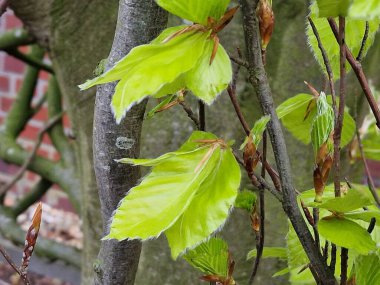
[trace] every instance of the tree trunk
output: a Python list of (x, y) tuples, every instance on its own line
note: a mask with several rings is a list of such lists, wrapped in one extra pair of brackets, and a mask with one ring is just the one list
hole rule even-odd
[[(132, 108), (120, 125), (116, 124), (110, 105), (112, 96), (114, 92), (115, 83), (110, 83), (98, 87), (96, 102), (94, 124), (94, 157), (95, 169), (101, 203), (104, 235), (108, 230), (108, 225), (113, 213), (120, 201), (131, 187), (135, 186), (140, 176), (140, 168), (116, 163), (115, 159), (125, 157), (138, 157), (140, 150), (140, 137), (146, 101)], [(115, 37), (111, 52), (108, 58), (107, 69), (111, 67), (124, 56), (134, 47), (149, 42), (165, 27), (167, 20), (167, 13), (160, 9), (153, 0), (121, 0), (119, 6), (119, 15)], [(127, 241), (119, 242), (111, 239), (110, 241), (102, 241), (95, 270), (96, 270), (95, 284), (112, 285), (133, 284), (135, 279), (142, 244), (138, 241)]]

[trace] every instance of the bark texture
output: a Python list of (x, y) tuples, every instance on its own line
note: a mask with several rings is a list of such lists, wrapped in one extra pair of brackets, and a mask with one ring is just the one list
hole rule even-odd
[[(103, 230), (106, 235), (108, 228), (108, 224), (113, 213), (120, 201), (131, 187), (135, 186), (140, 176), (139, 168), (118, 163), (113, 160), (124, 157), (138, 157), (140, 150), (140, 137), (146, 101), (132, 108), (127, 114), (120, 125), (116, 124), (110, 105), (116, 83), (110, 83), (98, 87), (96, 102), (94, 124), (94, 157), (95, 169), (101, 203), (103, 224)], [(107, 68), (111, 67), (124, 56), (134, 47), (148, 42), (154, 38), (165, 26), (167, 22), (167, 13), (158, 7), (153, 0), (121, 0), (119, 6), (119, 14), (115, 38), (107, 64)], [(134, 284), (142, 244), (138, 241), (126, 241), (120, 242), (113, 240), (102, 242), (95, 269), (96, 273), (95, 284), (111, 285)]]

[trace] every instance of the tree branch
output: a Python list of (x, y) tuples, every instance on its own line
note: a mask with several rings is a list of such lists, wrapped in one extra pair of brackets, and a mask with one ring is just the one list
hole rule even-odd
[(22, 274), (19, 269), (16, 265), (12, 259), (8, 254), (4, 248), (0, 245), (0, 252), (9, 264), (10, 264), (13, 269), (21, 278), (26, 285), (30, 285), (31, 284), (26, 275), (27, 274)]
[(369, 23), (370, 22), (366, 21), (366, 25), (365, 30), (361, 44), (361, 46), (357, 57), (356, 58), (357, 61), (360, 62), (361, 62), (364, 52), (364, 51), (368, 37), (369, 33)]
[[(373, 95), (363, 70), (360, 62), (355, 59), (348, 47), (344, 44), (347, 59), (351, 66), (360, 84), (369, 104), (372, 111), (376, 120), (376, 125), (380, 130), (380, 110), (378, 105)], [(329, 18), (328, 21), (336, 39), (339, 44), (339, 33), (338, 28), (333, 18)]]
[(287, 152), (281, 125), (277, 116), (266, 74), (263, 66), (259, 33), (258, 28), (258, 22), (255, 11), (259, 0), (239, 0), (242, 6), (244, 31), (247, 50), (247, 57), (249, 64), (249, 79), (254, 88), (265, 115), (271, 115), (271, 120), (268, 124), (268, 129), (281, 181), (283, 194), (283, 207), (291, 222), (311, 263), (313, 268), (322, 282), (327, 285), (336, 284), (336, 280), (324, 261), (323, 257), (316, 246), (309, 230), (298, 207), (292, 179), (291, 175), (289, 158)]
[(198, 130), (202, 130), (201, 129), (200, 123), (198, 118), (194, 113), (190, 107), (184, 102), (186, 101), (179, 101), (179, 103), (187, 114), (188, 116), (193, 122)]
[[(108, 225), (114, 211), (129, 189), (136, 185), (140, 176), (140, 168), (114, 162), (115, 158), (128, 157), (138, 157), (140, 148), (140, 137), (146, 101), (133, 107), (127, 114), (121, 124), (117, 125), (110, 107), (111, 103), (111, 98), (114, 92), (115, 82), (98, 87), (96, 99), (94, 123), (94, 160), (95, 170), (101, 204), (104, 234), (108, 232)], [(120, 0), (118, 22), (112, 49), (108, 58), (107, 69), (111, 67), (134, 47), (149, 42), (165, 27), (167, 20), (167, 13), (158, 7), (154, 0)], [(108, 285), (116, 285), (133, 284), (138, 264), (142, 244), (137, 240), (120, 242), (113, 240), (109, 241), (102, 241), (98, 259), (100, 263), (96, 270), (95, 284)], [(125, 137), (133, 141), (132, 147), (128, 149), (118, 148), (115, 143), (118, 137)]]
[(49, 65), (44, 63), (43, 61), (33, 57), (33, 56), (28, 55), (21, 52), (16, 49), (18, 48), (11, 48), (3, 50), (9, 54), (9, 55), (13, 56), (18, 59), (29, 65), (34, 67), (38, 69), (44, 70), (52, 74), (54, 74), (54, 72), (53, 68)]

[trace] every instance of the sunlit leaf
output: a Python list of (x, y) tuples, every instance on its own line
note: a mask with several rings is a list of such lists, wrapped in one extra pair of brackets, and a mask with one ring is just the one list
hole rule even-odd
[(157, 4), (166, 10), (182, 18), (192, 21), (192, 22), (201, 24), (206, 26), (208, 21), (207, 22), (209, 16), (217, 20), (222, 17), (226, 10), (230, 1), (231, 0), (206, 0), (208, 1), (200, 0), (174, 0), (156, 0)]
[(353, 221), (342, 218), (328, 217), (320, 220), (318, 225), (319, 233), (325, 238), (338, 246), (343, 247), (350, 249), (353, 249), (362, 254), (367, 254), (371, 251), (376, 249), (376, 243), (372, 239), (368, 231)]
[(240, 170), (230, 148), (220, 142), (213, 134), (201, 132), (194, 132), (188, 140), (178, 151), (166, 154), (156, 159), (121, 159), (120, 162), (153, 167), (151, 173), (142, 180), (141, 184), (131, 189), (129, 193), (122, 201), (113, 218), (109, 234), (106, 238), (114, 238), (119, 240), (130, 239), (146, 239), (159, 236), (163, 232), (165, 232), (172, 250), (172, 255), (175, 259), (181, 252), (202, 242), (223, 225), (235, 200), (240, 182)]
[(194, 249), (188, 251), (183, 257), (187, 261), (193, 266), (198, 269), (202, 272), (206, 274), (215, 275), (223, 277), (227, 277), (228, 271), (228, 255), (229, 255), (227, 243), (223, 239), (219, 238), (211, 238), (211, 239), (201, 244)]
[(326, 200), (321, 203), (309, 203), (308, 206), (326, 209), (332, 212), (336, 212), (343, 213), (348, 212), (362, 208), (373, 204), (372, 200), (369, 193), (363, 189), (354, 189), (349, 190), (344, 196), (330, 199)]
[(380, 17), (380, 1), (378, 0), (354, 0), (349, 10), (349, 17), (354, 18), (365, 20), (376, 18), (379, 19)]
[(187, 210), (182, 214), (172, 227), (167, 230), (166, 234), (172, 253), (173, 259), (181, 253), (187, 248), (190, 248), (206, 239), (209, 235), (216, 231), (223, 225), (236, 198), (237, 194), (237, 190), (240, 184), (241, 175), (239, 166), (231, 150), (224, 150), (218, 149), (213, 156), (215, 156), (219, 153), (218, 160), (213, 163), (213, 171), (203, 182), (199, 187), (195, 196), (189, 205)]
[(204, 53), (194, 69), (188, 72), (186, 76), (186, 85), (194, 94), (196, 96), (208, 104), (211, 104), (220, 93), (225, 89), (226, 89), (232, 78), (232, 73), (231, 62), (224, 48), (220, 45), (211, 66), (210, 63), (210, 56), (211, 56), (214, 44), (213, 40), (208, 40), (204, 49)]
[(343, 16), (347, 16), (348, 12), (348, 9), (351, 3), (351, 0), (317, 0), (317, 2), (319, 10), (318, 16), (321, 17), (332, 17)]
[[(287, 259), (287, 248), (281, 247), (264, 247), (263, 250), (262, 258), (272, 258)], [(257, 256), (257, 251), (256, 249), (252, 249), (247, 255), (247, 260), (248, 260)]]
[[(262, 139), (264, 131), (265, 131), (267, 125), (270, 120), (270, 116), (268, 115), (261, 117), (260, 119), (255, 122), (254, 126), (251, 131), (252, 141), (256, 147), (259, 145)], [(243, 143), (240, 147), (240, 150), (244, 149), (244, 148), (248, 142), (248, 138), (247, 136), (245, 140)]]
[[(322, 43), (327, 53), (331, 65), (335, 80), (339, 80), (339, 61), (340, 63), (339, 54), (339, 46), (326, 18), (318, 18), (318, 10), (317, 3), (314, 3), (311, 7), (311, 17), (318, 30)], [(346, 20), (346, 33), (345, 42), (352, 52), (354, 56), (357, 56), (361, 47), (361, 40), (363, 37), (365, 30), (366, 21), (370, 18), (359, 20), (348, 18)], [(307, 34), (308, 40), (313, 53), (321, 67), (324, 72), (326, 71), (321, 52), (318, 47), (318, 44), (316, 39), (309, 24), (308, 23)], [(369, 28), (370, 26), (368, 37), (364, 51), (364, 57), (370, 46), (373, 44), (376, 32), (379, 27), (380, 19), (374, 19), (369, 21)], [(350, 65), (347, 63), (347, 70), (351, 69)], [(366, 4), (367, 0), (363, 0)], [(327, 1), (331, 0), (324, 0)]]
[(272, 277), (277, 277), (282, 276), (289, 273), (290, 271), (288, 267), (286, 268), (285, 268), (279, 271), (272, 275)]

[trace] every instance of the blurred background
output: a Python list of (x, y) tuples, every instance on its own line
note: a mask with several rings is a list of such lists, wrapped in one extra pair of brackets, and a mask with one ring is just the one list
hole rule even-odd
[[(16, 261), (21, 260), (24, 231), (28, 228), (36, 201), (43, 200), (43, 220), (36, 255), (32, 257), (31, 267), (33, 284), (80, 284), (80, 279), (90, 275), (92, 264), (86, 265), (86, 270), (80, 271), (81, 255), (94, 256), (101, 233), (97, 196), (88, 196), (88, 205), (82, 204), (84, 193), (80, 194), (78, 171), (84, 171), (79, 165), (84, 164), (87, 171), (91, 173), (91, 145), (93, 97), (87, 99), (76, 89), (76, 85), (93, 76), (93, 71), (100, 60), (106, 57), (111, 45), (116, 21), (117, 1), (111, 1), (91, 10), (91, 15), (84, 11), (78, 23), (71, 24), (69, 29), (59, 28), (73, 21), (68, 15), (55, 23), (58, 27), (47, 41), (57, 41), (59, 45), (45, 53), (34, 46), (34, 41), (24, 33), (22, 21), (9, 8), (0, 19), (0, 189), (5, 189), (5, 194), (0, 196), (0, 243), (7, 248)], [(273, 1), (276, 18), (275, 31), (267, 53), (267, 70), (274, 96), (277, 104), (299, 93), (308, 93), (304, 79), (322, 91), (324, 84), (323, 76), (308, 46), (305, 34), (308, 2), (303, 0), (283, 1)], [(172, 261), (165, 238), (144, 242), (136, 284), (201, 284), (198, 273), (182, 260)], [(180, 108), (173, 108), (143, 122), (142, 157), (154, 157), (170, 150), (174, 150), (187, 138), (195, 127)], [(222, 233), (229, 242), (233, 256), (237, 262), (235, 276), (237, 282), (243, 284), (248, 277), (253, 262), (245, 259), (248, 250), (255, 248), (255, 237), (250, 228), (250, 218), (244, 211), (234, 210)], [(206, 109), (208, 130), (227, 140), (234, 139), (237, 146), (243, 141), (244, 135), (227, 96), (223, 93), (212, 107)], [(300, 191), (312, 188), (313, 159), (311, 146), (305, 146), (286, 133), (296, 187)], [(287, 221), (279, 204), (267, 194), (266, 235), (265, 246), (284, 246), (287, 229)], [(247, 82), (247, 75), (242, 68), (239, 76), (238, 93), (243, 110), (252, 125), (262, 114), (251, 86)], [(362, 65), (374, 89), (380, 90), (380, 41), (379, 36)], [(221, 36), (221, 42), (231, 54), (235, 54), (238, 47), (244, 49), (240, 12)], [(288, 284), (287, 277), (271, 278), (273, 274), (287, 265), (277, 260), (263, 260), (255, 284)], [(353, 107), (357, 103), (360, 119), (369, 112), (365, 107), (361, 108), (364, 97), (356, 79), (350, 74), (348, 80), (348, 105)], [(346, 158), (344, 174), (350, 181), (365, 182), (361, 161), (353, 161)], [(7, 264), (0, 258), (0, 284), (22, 284)], [(74, 25), (86, 26), (88, 37), (82, 40), (87, 44), (80, 44), (72, 34)], [(380, 166), (375, 162), (369, 162), (377, 185), (380, 185)], [(59, 123), (46, 130), (46, 125), (49, 120), (60, 114)], [(89, 188), (94, 188), (93, 174), (81, 173), (82, 177), (87, 177)], [(6, 125), (19, 124), (14, 134), (5, 133)], [(28, 106), (20, 107), (18, 102), (22, 96), (27, 98)], [(168, 25), (179, 24), (181, 20), (171, 17)], [(38, 64), (31, 62), (25, 55), (37, 58)], [(197, 101), (191, 100), (192, 108), (197, 110)], [(11, 45), (11, 35), (20, 43)], [(247, 179), (241, 188), (251, 188)], [(148, 110), (158, 102), (150, 100)], [(74, 104), (80, 104), (76, 111), (72, 108)], [(58, 84), (54, 78), (53, 74), (58, 75)], [(79, 142), (88, 146), (75, 146)], [(60, 113), (65, 109), (70, 109), (67, 113)], [(83, 215), (83, 207), (87, 207)]]

